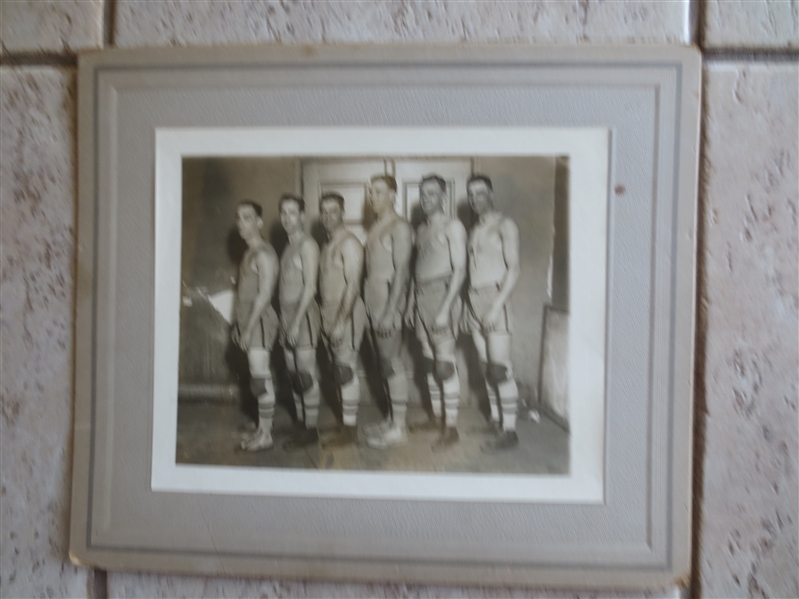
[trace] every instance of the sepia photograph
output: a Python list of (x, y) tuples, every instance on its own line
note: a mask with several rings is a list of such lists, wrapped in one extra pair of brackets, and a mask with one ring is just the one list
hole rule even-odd
[(569, 468), (566, 334), (568, 329), (568, 157), (367, 157), (360, 159), (286, 157), (271, 158), (186, 158), (183, 163), (183, 221), (177, 457), (179, 463), (357, 470), (566, 474)]
[[(574, 456), (592, 459), (594, 490), (597, 479), (596, 439), (601, 437), (601, 419), (586, 420), (601, 411), (601, 400), (580, 408), (582, 426), (593, 431), (575, 440), (569, 387), (570, 357), (570, 181), (576, 181), (569, 152), (527, 152), (513, 144), (497, 144), (486, 153), (457, 154), (443, 149), (483, 145), (484, 130), (469, 142), (461, 131), (436, 152), (357, 153), (380, 143), (353, 143), (350, 136), (327, 132), (346, 152), (258, 154), (257, 145), (243, 152), (179, 154), (179, 203), (171, 210), (180, 218), (178, 344), (174, 430), (160, 441), (159, 457), (174, 438), (174, 473), (191, 466), (213, 467), (227, 481), (212, 488), (227, 489), (237, 467), (264, 471), (489, 475), (520, 477), (534, 487), (537, 476), (563, 481), (575, 474)], [(581, 363), (579, 379), (590, 381), (591, 364)], [(583, 296), (581, 305), (602, 305), (602, 299)], [(591, 131), (576, 141), (603, 141)], [(602, 257), (603, 247), (577, 251)], [(215, 477), (203, 469), (202, 485)], [(267, 486), (282, 490), (273, 476)]]

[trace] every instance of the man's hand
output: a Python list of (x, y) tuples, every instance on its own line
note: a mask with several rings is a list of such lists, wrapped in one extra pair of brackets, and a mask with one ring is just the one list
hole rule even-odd
[(383, 337), (389, 337), (395, 330), (395, 319), (393, 315), (389, 313), (384, 313), (378, 321), (376, 329), (378, 336)]
[(338, 347), (343, 342), (345, 329), (344, 324), (341, 319), (337, 319), (330, 331), (328, 338), (332, 347)]
[(449, 321), (450, 317), (449, 312), (442, 310), (437, 314), (435, 318), (434, 323), (435, 328), (439, 331), (447, 329), (449, 325)]
[(471, 333), (471, 326), (469, 318), (469, 309), (465, 308), (461, 312), (461, 316), (459, 324), (460, 331), (465, 334)]
[(245, 352), (247, 352), (249, 348), (251, 337), (252, 337), (253, 327), (248, 327), (240, 337), (239, 340), (239, 347)]
[(415, 325), (415, 318), (414, 309), (409, 306), (405, 313), (403, 318), (405, 324), (409, 329), (413, 329)]
[(286, 339), (287, 343), (290, 347), (296, 347), (298, 342), (299, 336), (299, 323), (294, 321), (287, 331), (286, 335)]
[(502, 306), (492, 305), (490, 309), (486, 312), (481, 321), (484, 332), (493, 332), (499, 325), (502, 312)]

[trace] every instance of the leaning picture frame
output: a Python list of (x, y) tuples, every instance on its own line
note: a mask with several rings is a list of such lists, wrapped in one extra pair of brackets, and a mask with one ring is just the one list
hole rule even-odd
[[(692, 409), (696, 216), (701, 58), (691, 47), (491, 46), (269, 47), (113, 51), (84, 54), (78, 61), (79, 186), (74, 449), (70, 554), (73, 562), (107, 569), (314, 579), (600, 588), (661, 588), (685, 582), (690, 562)], [(351, 362), (343, 362), (324, 308), (337, 279), (336, 230), (364, 253), (365, 273), (352, 287), (366, 301), (362, 323), (350, 316)], [(371, 284), (384, 267), (399, 281), (398, 237), (379, 237), (384, 213), (409, 230), (407, 308), (396, 323), (397, 355), (387, 362)], [(268, 264), (274, 253), (274, 320), (249, 320), (244, 280)], [(287, 316), (296, 279), (309, 301), (295, 310), (321, 310), (317, 330), (308, 315), (307, 352), (300, 351), (304, 329)], [(489, 323), (478, 308), (482, 280), (490, 281), (502, 317)], [(327, 428), (356, 431), (346, 448), (316, 438)], [(260, 354), (241, 338), (242, 318), (260, 332)], [(382, 418), (401, 432), (375, 436)], [(421, 431), (420, 418), (430, 418), (443, 433)], [(425, 314), (433, 296), (450, 308)], [(307, 267), (314, 246), (322, 269)], [(380, 251), (388, 251), (392, 266), (380, 266)], [(284, 444), (280, 424), (296, 429)], [(392, 201), (380, 207), (381, 184)], [(435, 296), (441, 271), (449, 277)]]

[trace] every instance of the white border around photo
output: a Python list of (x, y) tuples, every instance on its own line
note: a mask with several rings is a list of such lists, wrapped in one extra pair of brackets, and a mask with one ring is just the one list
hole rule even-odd
[[(190, 492), (281, 496), (600, 504), (604, 501), (605, 355), (609, 131), (604, 128), (269, 128), (256, 129), (189, 128), (156, 130), (155, 251), (155, 329), (153, 399), (152, 491)], [(348, 471), (330, 471), (176, 464), (181, 261), (182, 163), (185, 157), (369, 156), (422, 155), (429, 156), (569, 156), (569, 251), (570, 319), (568, 343), (570, 423), (568, 475), (457, 474)]]

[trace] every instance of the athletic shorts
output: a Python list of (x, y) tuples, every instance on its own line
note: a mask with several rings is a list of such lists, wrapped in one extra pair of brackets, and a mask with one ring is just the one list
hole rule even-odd
[(447, 294), (449, 278), (439, 279), (421, 284), (417, 283), (415, 289), (415, 325), (416, 333), (421, 341), (427, 341), (434, 346), (456, 338), (459, 326), (462, 307), (461, 297), (457, 296), (452, 303), (450, 310), (450, 317), (445, 328), (438, 330), (435, 326), (435, 318)]
[[(468, 293), (468, 306), (466, 310), (466, 319), (470, 330), (474, 333), (483, 333), (482, 325), (480, 320), (490, 308), (495, 299), (499, 293), (499, 286), (492, 285), (475, 289), (471, 288)], [(499, 320), (493, 332), (509, 333), (511, 329), (509, 309), (506, 303), (499, 318)]]
[[(319, 306), (316, 301), (312, 301), (309, 306), (301, 323), (299, 329), (299, 333), (296, 348), (312, 347), (313, 349), (317, 346), (321, 322)], [(299, 303), (280, 305), (281, 312), (280, 315), (280, 342), (283, 347), (288, 347), (286, 334), (291, 325), (296, 314)]]
[[(364, 285), (364, 291), (365, 309), (371, 328), (376, 328), (378, 321), (382, 316), (390, 295), (390, 281), (381, 281), (371, 282), (367, 279)], [(394, 327), (397, 331), (402, 329), (404, 312), (405, 311), (407, 294), (404, 292), (398, 302), (398, 306), (394, 316)]]
[[(252, 349), (263, 348), (268, 351), (271, 351), (278, 333), (279, 321), (277, 314), (270, 304), (263, 312), (250, 337), (248, 346)], [(235, 325), (240, 336), (242, 332), (240, 324), (236, 323)]]
[[(332, 350), (349, 350), (357, 352), (360, 348), (366, 321), (366, 314), (363, 300), (359, 296), (354, 303), (352, 312), (345, 325), (344, 337), (342, 343)], [(330, 334), (330, 329), (338, 312), (339, 304), (331, 306), (322, 306), (321, 313), (322, 331), (326, 338)]]

